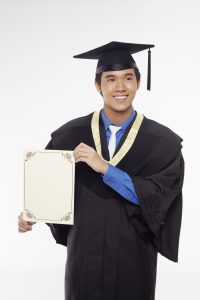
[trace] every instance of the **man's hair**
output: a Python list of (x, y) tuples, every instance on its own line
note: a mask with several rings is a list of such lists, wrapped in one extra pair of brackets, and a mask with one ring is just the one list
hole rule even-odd
[[(134, 70), (137, 82), (139, 82), (141, 77), (141, 75), (138, 68), (133, 68), (133, 70)], [(97, 75), (96, 73), (95, 81), (99, 84), (97, 85), (101, 86), (101, 81), (102, 73), (98, 73)]]

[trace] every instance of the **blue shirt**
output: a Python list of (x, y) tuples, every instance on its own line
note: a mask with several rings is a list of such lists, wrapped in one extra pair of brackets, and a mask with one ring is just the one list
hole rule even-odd
[[(133, 182), (129, 175), (125, 172), (116, 167), (113, 166), (109, 164), (109, 167), (106, 173), (104, 174), (103, 179), (104, 182), (118, 193), (127, 200), (128, 200), (136, 204), (139, 204), (138, 198), (135, 189)], [(121, 124), (120, 123), (121, 129), (117, 132), (116, 137), (116, 146), (118, 145), (126, 129), (134, 117), (136, 112), (135, 113), (134, 109), (130, 117), (125, 121)], [(106, 117), (102, 109), (101, 115), (105, 127), (107, 142), (108, 145), (111, 134), (109, 127), (111, 124), (113, 125), (110, 120)]]

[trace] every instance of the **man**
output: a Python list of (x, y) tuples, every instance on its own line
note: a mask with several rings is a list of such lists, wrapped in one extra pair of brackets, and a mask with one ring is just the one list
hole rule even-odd
[[(150, 48), (154, 46), (113, 42), (77, 56), (81, 58), (98, 59), (95, 84), (104, 101), (104, 106), (102, 110), (68, 122), (53, 133), (47, 149), (73, 150), (76, 164), (75, 205), (75, 221), (73, 226), (53, 224), (48, 224), (57, 243), (68, 247), (65, 280), (65, 300), (155, 300), (156, 269), (158, 252), (169, 259), (176, 262), (178, 258), (178, 247), (181, 222), (182, 198), (182, 191), (184, 164), (181, 152), (181, 145), (182, 139), (168, 128), (149, 119), (134, 110), (132, 104), (140, 84), (140, 73), (131, 53), (149, 49), (149, 56), (148, 89), (150, 89)], [(32, 229), (32, 224), (24, 221), (20, 215), (19, 220), (19, 231), (24, 232)]]

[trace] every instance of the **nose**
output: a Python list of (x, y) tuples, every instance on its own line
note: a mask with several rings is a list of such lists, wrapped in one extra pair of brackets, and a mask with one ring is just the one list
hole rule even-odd
[(116, 87), (115, 88), (117, 92), (124, 92), (126, 89), (124, 85), (123, 80), (120, 79), (116, 81)]

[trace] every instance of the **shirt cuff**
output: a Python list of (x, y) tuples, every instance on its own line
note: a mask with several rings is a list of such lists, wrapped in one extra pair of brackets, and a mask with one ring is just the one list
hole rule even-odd
[(116, 167), (113, 166), (109, 164), (109, 166), (107, 172), (103, 175), (103, 179), (104, 183), (105, 183), (117, 192), (127, 200), (133, 203), (138, 204), (139, 204), (139, 202), (135, 189), (133, 182), (129, 175), (125, 172)]

